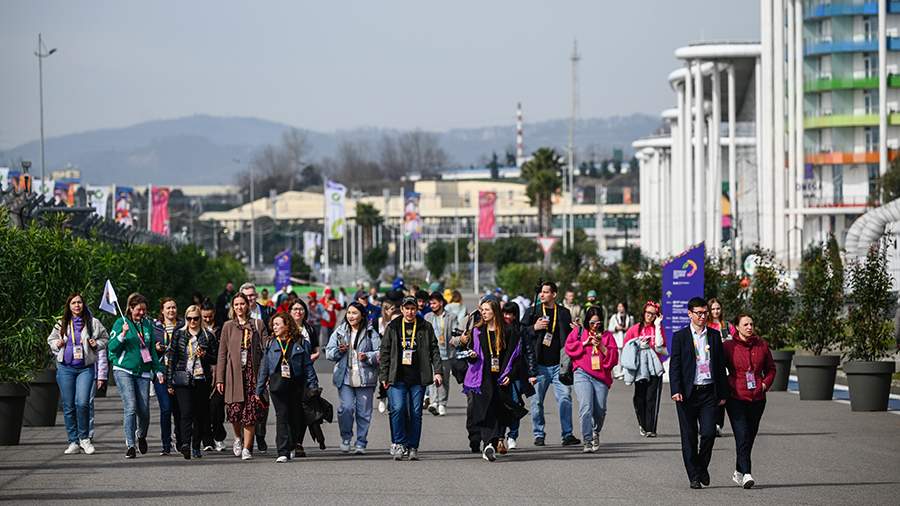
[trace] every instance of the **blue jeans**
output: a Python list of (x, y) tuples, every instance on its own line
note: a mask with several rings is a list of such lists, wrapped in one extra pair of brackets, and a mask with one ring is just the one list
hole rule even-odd
[(114, 370), (113, 373), (116, 381), (116, 385), (123, 402), (124, 414), (124, 427), (126, 447), (135, 447), (135, 438), (143, 438), (147, 436), (149, 425), (150, 408), (149, 403), (149, 393), (150, 379), (136, 376), (124, 371)]
[(172, 434), (173, 430), (172, 419), (173, 412), (172, 407), (173, 401), (173, 397), (169, 395), (166, 384), (161, 384), (157, 381), (153, 381), (153, 385), (158, 403), (160, 415), (160, 422), (161, 442), (163, 450), (170, 451), (172, 447)]
[(60, 389), (66, 430), (69, 443), (89, 438), (90, 422), (91, 386), (94, 381), (94, 372), (92, 367), (73, 367), (62, 364), (57, 365), (56, 379)]
[(557, 401), (561, 426), (561, 435), (563, 439), (572, 434), (572, 405), (570, 388), (559, 381), (560, 365), (550, 366), (537, 365), (538, 374), (535, 395), (531, 397), (531, 407), (533, 434), (535, 438), (545, 438), (544, 400), (551, 383), (554, 388), (554, 393)]
[[(524, 386), (521, 380), (514, 380), (511, 384), (511, 393), (513, 398), (517, 404), (524, 406), (524, 403), (521, 399), (521, 393), (524, 389)], [(514, 439), (518, 439), (519, 435), (520, 419), (517, 418), (511, 422), (509, 426), (508, 437)]]
[(604, 424), (609, 387), (604, 383), (578, 368), (574, 373), (574, 389), (579, 401), (579, 413), (582, 435), (585, 443), (592, 442), (594, 432), (600, 432)]
[(388, 392), (390, 411), (392, 443), (402, 445), (408, 448), (418, 448), (421, 436), (422, 418), (422, 408), (425, 391), (425, 387), (421, 385), (407, 385), (401, 382), (390, 384)]
[(342, 441), (349, 442), (353, 435), (353, 424), (355, 419), (357, 429), (355, 446), (363, 448), (367, 447), (367, 436), (369, 429), (373, 407), (374, 387), (361, 387), (355, 388), (348, 385), (342, 385), (339, 389), (340, 405), (337, 411), (339, 427)]

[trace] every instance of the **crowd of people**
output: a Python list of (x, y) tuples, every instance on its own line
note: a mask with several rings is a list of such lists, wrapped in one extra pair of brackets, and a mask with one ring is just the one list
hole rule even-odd
[[(741, 314), (729, 324), (719, 301), (696, 298), (687, 303), (691, 324), (666, 337), (658, 303), (648, 300), (635, 320), (622, 302), (608, 318), (592, 289), (583, 305), (575, 302), (575, 292), (567, 291), (560, 302), (557, 285), (545, 281), (533, 301), (509, 299), (498, 292), (484, 296), (470, 312), (458, 290), (427, 291), (395, 285), (386, 293), (359, 290), (351, 300), (344, 290), (307, 293), (306, 300), (291, 292), (258, 294), (253, 283), (244, 283), (237, 291), (230, 282), (214, 302), (197, 294), (192, 304), (181, 313), (174, 298), (160, 300), (158, 318), (150, 318), (151, 302), (134, 292), (109, 332), (92, 314), (81, 294), (71, 295), (47, 342), (55, 357), (68, 442), (65, 454), (93, 454), (93, 399), (111, 371), (122, 402), (126, 459), (147, 454), (151, 395), (158, 401), (161, 456), (176, 452), (189, 460), (228, 450), (226, 420), (232, 425), (232, 453), (245, 461), (268, 452), (266, 428), (270, 407), (274, 408), (276, 461), (281, 464), (307, 455), (303, 445), (306, 433), (323, 449), (327, 448), (320, 424), (331, 421), (331, 410), (312, 364), (322, 358), (333, 363), (332, 381), (336, 391), (341, 453), (366, 454), (373, 412), (388, 413), (391, 440), (390, 453), (394, 460), (418, 461), (424, 412), (445, 417), (454, 382), (467, 397), (466, 428), (470, 450), (491, 463), (519, 447), (520, 420), (530, 414), (534, 447), (547, 445), (544, 402), (551, 386), (557, 403), (562, 446), (580, 446), (584, 454), (600, 451), (609, 391), (617, 380), (633, 386), (633, 403), (639, 434), (655, 438), (666, 368), (679, 424), (685, 469), (692, 489), (710, 485), (708, 467), (715, 438), (727, 412), (735, 438), (737, 456), (733, 480), (745, 489), (753, 486), (750, 456), (775, 371), (768, 345), (755, 334), (751, 315)], [(572, 390), (577, 395), (577, 426), (573, 422)]]

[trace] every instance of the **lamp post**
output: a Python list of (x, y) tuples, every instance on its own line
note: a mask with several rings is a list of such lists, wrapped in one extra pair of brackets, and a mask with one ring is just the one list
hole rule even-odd
[(40, 111), (40, 127), (41, 149), (41, 178), (42, 182), (46, 180), (45, 167), (44, 127), (43, 95), (42, 76), (42, 63), (43, 59), (48, 57), (56, 52), (56, 48), (50, 49), (48, 52), (42, 41), (42, 34), (39, 32), (38, 43), (38, 50), (33, 54), (38, 58), (39, 66), (39, 89)]

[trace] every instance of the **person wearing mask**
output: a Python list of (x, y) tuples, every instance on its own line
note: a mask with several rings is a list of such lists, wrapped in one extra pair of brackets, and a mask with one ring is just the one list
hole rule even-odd
[(536, 394), (531, 399), (531, 413), (535, 446), (545, 446), (545, 437), (544, 400), (548, 390), (552, 384), (558, 405), (561, 427), (561, 441), (563, 446), (577, 445), (582, 442), (572, 434), (572, 412), (571, 387), (560, 382), (560, 353), (564, 351), (565, 336), (571, 329), (572, 319), (568, 310), (556, 302), (558, 291), (556, 284), (552, 282), (544, 282), (539, 293), (540, 305), (528, 309), (523, 320), (524, 330), (532, 341), (537, 363), (537, 375)]
[(575, 293), (572, 289), (565, 291), (563, 306), (570, 311), (573, 322), (580, 323), (584, 315), (584, 311), (581, 305), (575, 301)]
[[(626, 331), (634, 325), (634, 320), (632, 316), (627, 313), (627, 304), (624, 302), (619, 302), (616, 306), (616, 312), (609, 318), (607, 330), (613, 334), (617, 347), (619, 356), (621, 356), (624, 347)], [(622, 379), (624, 375), (622, 368), (618, 363), (613, 367), (613, 374), (615, 379)]]
[[(355, 454), (364, 454), (367, 446), (367, 438), (372, 414), (374, 391), (377, 383), (379, 356), (381, 338), (366, 317), (366, 307), (361, 303), (354, 300), (347, 309), (344, 320), (330, 337), (325, 353), (327, 359), (335, 363), (332, 379), (341, 399), (337, 414), (341, 436), (340, 451), (348, 454), (352, 447)], [(354, 420), (356, 424), (356, 441), (351, 446)]]
[[(174, 426), (176, 448), (181, 448), (182, 444), (181, 428), (179, 422), (180, 412), (176, 396), (168, 393), (167, 381), (163, 383), (154, 383), (154, 389), (159, 407), (161, 439), (162, 449), (160, 455), (165, 456), (170, 455), (172, 450), (172, 434)], [(175, 300), (170, 297), (161, 298), (159, 318), (153, 321), (153, 330), (157, 355), (160, 357), (163, 372), (168, 370), (168, 351), (174, 338), (175, 330), (184, 326), (184, 322), (178, 318), (177, 305)]]
[[(536, 363), (531, 341), (524, 336), (519, 316), (519, 305), (514, 302), (506, 302), (502, 308), (503, 323), (510, 329), (509, 333), (508, 346), (514, 349), (518, 342), (522, 342), (522, 352), (513, 365), (513, 372), (509, 375), (512, 379), (511, 387), (513, 400), (520, 406), (525, 407), (523, 397), (531, 397), (535, 392), (533, 385), (537, 383), (537, 376)], [(517, 440), (519, 436), (520, 418), (514, 418), (510, 423), (505, 445), (507, 449), (512, 450), (517, 448)]]
[[(724, 342), (735, 336), (737, 332), (735, 326), (725, 319), (721, 302), (715, 298), (708, 299), (709, 309), (709, 318), (708, 327), (719, 331)], [(716, 433), (717, 437), (722, 437), (724, 426), (726, 408), (723, 406), (718, 408), (716, 420)]]
[[(634, 382), (633, 403), (641, 435), (647, 437), (656, 437), (659, 403), (661, 398), (664, 370), (662, 364), (662, 358), (666, 351), (665, 335), (659, 322), (661, 318), (659, 305), (652, 301), (648, 301), (644, 306), (641, 318), (641, 323), (634, 325), (627, 330), (625, 337), (625, 345), (636, 341), (635, 363), (640, 366), (648, 364), (646, 370), (636, 369)], [(626, 384), (631, 383), (631, 370), (627, 376)], [(648, 366), (651, 362), (656, 365), (652, 368)], [(650, 357), (641, 357), (642, 354)]]
[(128, 298), (126, 304), (126, 316), (121, 317), (114, 323), (107, 348), (109, 361), (112, 365), (117, 389), (122, 400), (124, 412), (124, 429), (126, 445), (126, 459), (136, 458), (135, 442), (139, 452), (143, 455), (148, 451), (147, 436), (150, 415), (149, 396), (150, 382), (155, 378), (159, 384), (164, 384), (165, 376), (156, 349), (152, 323), (146, 316), (148, 307), (148, 300), (140, 293), (132, 293)]
[(605, 420), (608, 394), (612, 384), (612, 366), (618, 362), (618, 350), (611, 332), (603, 330), (602, 313), (598, 307), (591, 307), (586, 312), (587, 327), (574, 326), (566, 340), (565, 351), (572, 358), (574, 373), (574, 388), (579, 401), (579, 415), (584, 446), (583, 453), (598, 452), (600, 447), (599, 436)]
[[(381, 316), (377, 321), (379, 335), (384, 336), (389, 323), (400, 316), (399, 306), (400, 302), (395, 297), (396, 293), (389, 293), (382, 303), (382, 312)], [(384, 414), (386, 411), (387, 390), (379, 382), (378, 389), (378, 412)]]
[[(443, 378), (451, 378), (450, 360), (456, 353), (460, 338), (451, 336), (456, 326), (456, 317), (447, 311), (444, 306), (445, 302), (441, 292), (434, 292), (430, 295), (429, 302), (431, 312), (425, 315), (425, 320), (432, 325), (438, 344), (442, 365), (440, 372)], [(428, 411), (436, 416), (445, 416), (449, 392), (450, 382), (447, 381), (439, 385), (430, 385), (430, 397), (435, 401), (428, 406)]]
[(775, 379), (775, 364), (767, 342), (756, 335), (752, 317), (746, 314), (740, 314), (735, 321), (737, 332), (733, 339), (726, 340), (723, 345), (725, 361), (730, 389), (730, 396), (726, 404), (728, 414), (734, 434), (736, 451), (736, 468), (732, 478), (735, 483), (746, 489), (753, 488), (755, 481), (751, 474), (751, 453), (766, 403), (766, 393)]
[(456, 327), (462, 328), (468, 314), (467, 309), (463, 302), (463, 298), (461, 292), (458, 290), (452, 290), (451, 295), (450, 302), (446, 305), (445, 310), (455, 315), (457, 319)]
[[(268, 323), (271, 317), (274, 313), (274, 309), (259, 304), (257, 300), (258, 297), (255, 285), (249, 281), (240, 286), (240, 292), (246, 296), (249, 306), (249, 317), (259, 321), (259, 325), (265, 330), (261, 333), (263, 349), (268, 348)], [(265, 394), (262, 398), (265, 407), (260, 420), (258, 420), (255, 432), (256, 448), (260, 454), (266, 454), (268, 448), (266, 441), (266, 429), (268, 417), (268, 400)]]
[(423, 400), (426, 387), (433, 382), (439, 384), (443, 381), (441, 371), (441, 362), (437, 341), (432, 327), (422, 318), (417, 316), (418, 306), (415, 297), (406, 297), (401, 306), (402, 318), (398, 318), (389, 324), (381, 342), (379, 353), (379, 380), (387, 390), (390, 404), (392, 451), (394, 460), (400, 460), (405, 457), (411, 461), (418, 460), (418, 451), (421, 435)]
[(512, 411), (513, 397), (511, 389), (513, 367), (523, 353), (521, 341), (511, 350), (508, 337), (512, 329), (504, 325), (501, 316), (498, 300), (493, 297), (485, 297), (480, 306), (480, 322), (472, 331), (461, 338), (461, 342), (468, 350), (468, 366), (463, 385), (463, 392), (470, 396), (471, 400), (468, 407), (471, 426), (479, 430), (482, 447), (482, 459), (494, 463), (501, 439), (514, 418), (519, 418), (518, 411), (525, 412), (524, 408)]
[[(296, 325), (302, 337), (302, 343), (310, 360), (313, 365), (320, 355), (319, 335), (306, 320), (309, 313), (306, 305), (300, 298), (295, 298), (289, 312)], [(305, 450), (303, 444), (308, 427), (305, 417), (301, 417), (299, 431), (296, 440), (297, 446), (295, 452), (295, 456), (301, 458), (306, 456)], [(306, 396), (309, 388), (308, 384), (301, 393), (300, 398), (301, 413), (305, 413), (307, 408)], [(320, 441), (320, 448), (325, 450), (325, 444), (324, 439)]]
[(266, 407), (256, 388), (257, 374), (262, 356), (265, 351), (263, 335), (267, 333), (261, 321), (249, 317), (249, 302), (245, 294), (239, 293), (231, 301), (231, 319), (225, 323), (221, 331), (215, 376), (217, 391), (225, 397), (227, 418), (232, 424), (234, 434), (233, 453), (245, 460), (251, 460), (256, 423), (261, 419)]
[(95, 377), (95, 366), (99, 356), (105, 355), (109, 337), (106, 329), (91, 313), (85, 304), (81, 294), (75, 293), (68, 297), (62, 319), (55, 324), (48, 338), (49, 349), (55, 356), (57, 364), (56, 379), (59, 387), (68, 441), (68, 445), (63, 454), (76, 454), (82, 451), (89, 456), (95, 452), (91, 439), (91, 414), (93, 402), (92, 395), (96, 388)]
[(223, 452), (227, 447), (225, 440), (227, 433), (224, 426), (225, 416), (224, 397), (213, 387), (216, 383), (215, 376), (219, 345), (220, 328), (216, 326), (214, 317), (215, 313), (214, 308), (210, 302), (206, 301), (200, 307), (201, 320), (208, 337), (206, 359), (209, 365), (209, 374), (207, 378), (211, 391), (209, 399), (209, 415), (210, 427), (207, 433), (210, 439), (204, 442), (204, 451), (212, 451)]
[(267, 385), (276, 415), (276, 445), (278, 454), (275, 463), (285, 463), (294, 457), (299, 434), (304, 425), (301, 397), (306, 388), (314, 389), (319, 387), (317, 377), (303, 341), (303, 337), (294, 319), (283, 313), (278, 313), (270, 319), (270, 331), (273, 337), (261, 361), (256, 386), (256, 395), (261, 398)]
[(223, 290), (223, 292), (219, 294), (216, 300), (215, 311), (215, 320), (217, 328), (221, 328), (225, 321), (227, 320), (230, 309), (230, 302), (235, 292), (234, 289), (234, 285), (232, 281), (228, 280)]
[[(674, 333), (672, 340), (669, 375), (672, 398), (675, 402), (681, 436), (682, 454), (691, 489), (699, 489), (710, 484), (708, 467), (715, 441), (715, 425), (716, 407), (724, 405), (729, 395), (729, 389), (721, 336), (718, 330), (707, 328), (708, 304), (703, 298), (697, 297), (688, 300), (688, 312), (690, 324)], [(699, 448), (698, 443), (698, 426), (699, 430)]]
[(185, 311), (185, 324), (176, 331), (167, 352), (166, 369), (167, 393), (176, 397), (180, 408), (179, 426), (182, 437), (178, 451), (187, 459), (202, 457), (201, 446), (202, 442), (210, 439), (209, 432), (210, 364), (208, 360), (210, 333), (202, 326), (200, 308), (194, 304)]

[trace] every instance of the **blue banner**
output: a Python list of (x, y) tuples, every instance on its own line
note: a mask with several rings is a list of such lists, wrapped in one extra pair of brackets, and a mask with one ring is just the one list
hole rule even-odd
[(279, 291), (291, 284), (291, 250), (288, 249), (277, 254), (275, 258), (275, 271), (274, 286), (276, 291)]
[(704, 271), (705, 249), (704, 243), (700, 243), (662, 265), (662, 303), (663, 325), (668, 350), (671, 354), (671, 336), (678, 330), (690, 324), (687, 312), (687, 302), (694, 297), (704, 297)]

